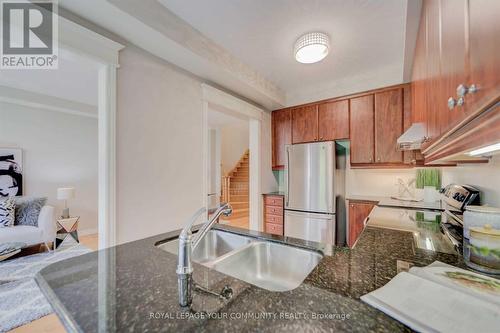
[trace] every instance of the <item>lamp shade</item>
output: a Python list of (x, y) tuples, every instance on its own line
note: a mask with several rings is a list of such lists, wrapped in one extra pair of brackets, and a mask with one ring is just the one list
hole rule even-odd
[(75, 188), (73, 187), (67, 187), (63, 188), (58, 188), (57, 191), (57, 199), (60, 200), (64, 200), (71, 199), (75, 197)]

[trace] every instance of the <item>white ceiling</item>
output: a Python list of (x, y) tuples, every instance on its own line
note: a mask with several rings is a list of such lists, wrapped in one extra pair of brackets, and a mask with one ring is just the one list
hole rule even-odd
[[(403, 82), (407, 2), (400, 0), (265, 0), (212, 0), (208, 1), (190, 0), (157, 0), (171, 11), (245, 63), (255, 69), (286, 92), (287, 104), (294, 104), (351, 92), (350, 90), (375, 88), (369, 84), (394, 84)], [(293, 46), (298, 37), (309, 31), (325, 31), (331, 38), (331, 52), (322, 62), (307, 65), (296, 62), (293, 55)]]
[(4, 86), (23, 90), (43, 95), (51, 96), (70, 101), (96, 106), (97, 102), (98, 90), (97, 86), (98, 80), (98, 64), (81, 56), (71, 53), (60, 48), (59, 51), (59, 64), (58, 69), (50, 70), (44, 69), (22, 70), (0, 70), (0, 86)]
[[(409, 81), (420, 11), (421, 0), (179, 0), (59, 0), (62, 10), (68, 10), (165, 60), (193, 73), (209, 84), (213, 83), (246, 98), (270, 110), (288, 106), (357, 92)], [(331, 50), (329, 56), (319, 63), (306, 65), (297, 63), (293, 55), (293, 44), (300, 35), (316, 29), (330, 34)]]

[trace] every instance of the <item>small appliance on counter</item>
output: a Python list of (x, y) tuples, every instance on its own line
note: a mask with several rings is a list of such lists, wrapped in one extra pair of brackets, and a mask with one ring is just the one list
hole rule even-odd
[(442, 231), (451, 241), (459, 252), (463, 254), (463, 248), (464, 210), (470, 205), (476, 205), (480, 204), (480, 191), (474, 187), (467, 185), (450, 184), (441, 190), (442, 196), (443, 206), (445, 210), (445, 218), (441, 224)]
[(500, 274), (500, 208), (484, 206), (468, 206), (464, 214), (464, 260), (467, 265), (472, 268), (490, 274)]

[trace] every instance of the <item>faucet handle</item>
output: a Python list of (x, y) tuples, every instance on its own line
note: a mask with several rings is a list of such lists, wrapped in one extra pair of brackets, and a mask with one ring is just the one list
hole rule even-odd
[(233, 209), (230, 203), (224, 203), (220, 205), (222, 206), (220, 207), (226, 206), (225, 210), (222, 213), (223, 215), (227, 217), (232, 215)]

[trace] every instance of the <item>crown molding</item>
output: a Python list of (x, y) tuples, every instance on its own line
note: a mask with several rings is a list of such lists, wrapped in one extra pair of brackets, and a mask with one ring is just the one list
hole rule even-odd
[(79, 116), (98, 119), (97, 106), (93, 106), (88, 104), (67, 100), (52, 96), (32, 92), (20, 89), (4, 86), (0, 86), (0, 102), (39, 109), (64, 113)]

